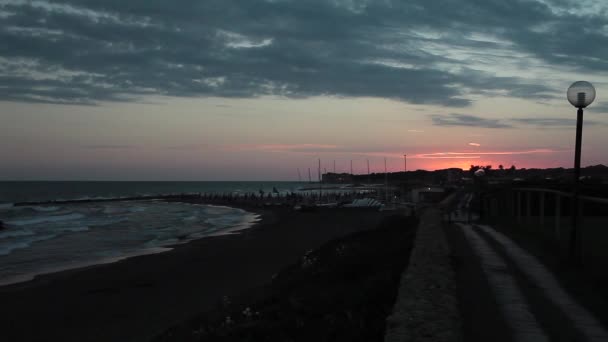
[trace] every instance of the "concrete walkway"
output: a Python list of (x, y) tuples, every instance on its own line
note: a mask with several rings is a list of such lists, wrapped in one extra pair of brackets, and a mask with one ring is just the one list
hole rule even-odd
[(457, 260), (458, 295), (464, 323), (463, 336), (465, 341), (587, 341), (591, 342), (608, 341), (608, 331), (590, 312), (580, 305), (565, 291), (552, 273), (533, 256), (521, 248), (505, 235), (486, 225), (472, 225), (460, 223), (446, 227), (446, 231)]

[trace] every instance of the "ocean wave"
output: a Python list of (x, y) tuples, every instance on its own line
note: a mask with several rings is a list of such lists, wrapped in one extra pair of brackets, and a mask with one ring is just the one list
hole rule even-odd
[(200, 218), (196, 215), (191, 215), (193, 216), (189, 216), (182, 219), (183, 221), (188, 222), (193, 222), (198, 220)]
[(89, 229), (89, 227), (87, 226), (77, 226), (75, 227), (67, 227), (60, 229), (61, 231), (76, 232), (88, 231)]
[(24, 207), (26, 208), (30, 208), (36, 211), (41, 212), (51, 212), (56, 211), (60, 209), (60, 207), (54, 206), (33, 206), (31, 207)]
[(241, 222), (243, 218), (239, 215), (239, 216), (226, 215), (224, 216), (216, 217), (212, 218), (208, 218), (204, 220), (204, 223), (215, 226), (226, 227), (228, 227)]
[[(257, 216), (242, 210), (221, 206), (196, 205), (147, 201), (131, 202), (71, 204), (51, 204), (60, 208), (53, 212), (37, 211), (33, 208), (40, 205), (34, 204), (24, 210), (12, 210), (0, 213), (10, 228), (0, 234), (0, 259), (18, 268), (17, 277), (26, 274), (37, 274), (58, 268), (64, 269), (74, 268), (73, 260), (90, 264), (95, 264), (120, 260), (131, 256), (162, 252), (169, 249), (163, 247), (186, 243), (194, 239), (215, 235), (232, 234), (241, 229), (249, 227), (257, 220)], [(0, 269), (0, 283), (8, 271)], [(49, 242), (34, 242), (53, 239)], [(87, 246), (85, 251), (81, 246)]]
[(207, 215), (225, 215), (230, 214), (236, 212), (237, 212), (241, 213), (238, 211), (239, 209), (224, 206), (202, 205), (204, 214)]
[(22, 226), (38, 224), (48, 222), (54, 222), (74, 220), (80, 219), (86, 217), (81, 214), (71, 213), (73, 214), (59, 215), (47, 216), (35, 218), (24, 219), (20, 220), (9, 221), (5, 222), (9, 225)]
[(102, 212), (105, 214), (120, 214), (127, 213), (129, 210), (125, 208), (112, 206), (110, 207), (105, 207)]
[(19, 249), (28, 248), (32, 244), (36, 242), (52, 239), (58, 235), (52, 234), (47, 235), (40, 235), (32, 237), (27, 239), (21, 240), (17, 242), (5, 243), (4, 244), (0, 243), (0, 256), (4, 255), (8, 255), (12, 253), (12, 251)]
[(14, 207), (13, 203), (0, 203), (0, 210), (12, 209)]
[(126, 217), (118, 217), (120, 218), (115, 218), (111, 219), (105, 218), (90, 220), (86, 222), (91, 226), (99, 227), (106, 226), (123, 222), (127, 222), (130, 220)]
[(188, 238), (189, 237), (184, 237), (184, 239), (181, 239), (177, 237), (162, 238), (160, 237), (149, 241), (144, 244), (145, 248), (163, 247), (164, 246), (176, 244), (180, 243), (180, 240), (183, 240)]
[(102, 200), (106, 200), (119, 199), (119, 197), (114, 197), (96, 196), (83, 196), (71, 200), (76, 201), (87, 201)]
[(0, 239), (18, 237), (26, 236), (30, 236), (36, 234), (32, 231), (27, 229), (20, 229), (16, 230), (14, 229), (10, 229), (5, 231), (0, 232)]

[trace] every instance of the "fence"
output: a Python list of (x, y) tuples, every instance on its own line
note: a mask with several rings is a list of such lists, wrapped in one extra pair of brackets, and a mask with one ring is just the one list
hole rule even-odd
[[(572, 217), (573, 207), (573, 194), (550, 189), (530, 188), (515, 188), (511, 189), (489, 190), (481, 195), (481, 205), (482, 219), (489, 223), (507, 225), (524, 229), (541, 236), (555, 246), (561, 252), (565, 254), (570, 252), (572, 237), (573, 221)], [(600, 271), (602, 277), (606, 277), (604, 270), (608, 269), (608, 199), (588, 196), (579, 196), (578, 205), (579, 216), (577, 223), (578, 231), (575, 249), (580, 262), (587, 268)]]

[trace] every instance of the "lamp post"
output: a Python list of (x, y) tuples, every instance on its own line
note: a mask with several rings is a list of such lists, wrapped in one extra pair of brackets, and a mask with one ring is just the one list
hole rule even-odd
[(572, 228), (570, 242), (570, 253), (572, 258), (576, 261), (580, 261), (578, 252), (579, 239), (580, 235), (578, 224), (579, 216), (580, 168), (582, 137), (583, 113), (583, 109), (590, 105), (594, 101), (596, 94), (595, 89), (591, 83), (584, 81), (576, 81), (567, 89), (567, 99), (573, 106), (577, 108), (577, 117), (576, 136), (575, 149), (574, 172), (573, 200), (572, 203)]
[(482, 192), (483, 178), (485, 177), (486, 173), (484, 169), (479, 169), (474, 172), (476, 187), (478, 198), (479, 203), (478, 212), (478, 221), (480, 222), (482, 218), (483, 207), (482, 196)]
[(403, 187), (402, 198), (402, 202), (405, 202), (405, 200), (407, 189), (407, 154), (405, 154), (403, 155), (404, 159), (404, 168)]

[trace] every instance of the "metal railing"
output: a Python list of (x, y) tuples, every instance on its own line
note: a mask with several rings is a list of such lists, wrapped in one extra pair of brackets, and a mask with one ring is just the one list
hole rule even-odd
[[(573, 223), (573, 194), (552, 189), (532, 188), (511, 188), (484, 192), (481, 198), (482, 220), (489, 223), (512, 226), (527, 230), (541, 236), (559, 249), (564, 255), (571, 252), (573, 237), (572, 231)], [(588, 196), (579, 196), (578, 204), (577, 235), (575, 242), (576, 256), (583, 265), (603, 270), (608, 268), (608, 199)]]

